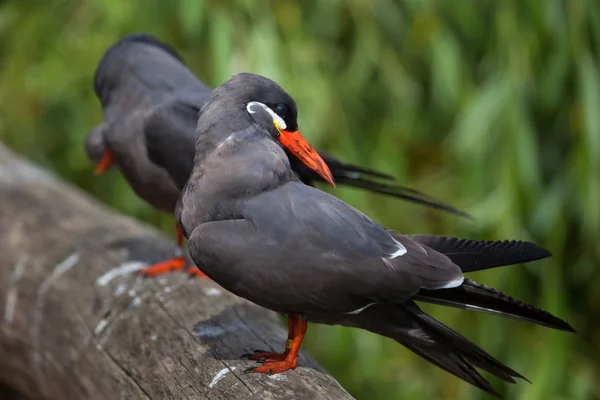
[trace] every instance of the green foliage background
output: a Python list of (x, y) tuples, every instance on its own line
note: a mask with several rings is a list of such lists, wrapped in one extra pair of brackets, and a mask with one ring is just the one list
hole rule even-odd
[[(540, 306), (570, 321), (579, 333), (570, 335), (495, 317), (427, 306), (428, 310), (528, 377), (534, 384), (506, 385), (493, 381), (509, 399), (600, 399), (600, 245), (600, 2), (595, 0), (409, 1), (375, 0), (272, 1), (228, 0), (133, 1), (113, 0), (6, 1), (0, 3), (0, 139), (5, 143), (120, 210), (170, 230), (172, 218), (157, 213), (138, 199), (115, 171), (92, 179), (93, 166), (84, 156), (83, 139), (89, 128), (101, 121), (101, 108), (91, 89), (94, 70), (104, 51), (124, 34), (136, 31), (151, 32), (174, 46), (201, 80), (214, 87), (236, 72), (249, 71), (269, 76), (278, 82), (298, 100), (302, 133), (317, 147), (354, 162), (393, 174), (402, 182), (469, 212), (475, 217), (473, 222), (356, 190), (338, 189), (334, 193), (389, 227), (408, 233), (424, 232), (489, 239), (530, 239), (554, 252), (553, 259), (475, 274), (474, 279)], [(307, 346), (311, 352), (358, 399), (484, 399), (485, 395), (423, 361), (392, 341), (356, 330), (311, 326)]]

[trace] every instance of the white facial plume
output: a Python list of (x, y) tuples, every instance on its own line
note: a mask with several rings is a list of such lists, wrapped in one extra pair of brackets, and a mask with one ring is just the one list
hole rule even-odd
[(253, 114), (257, 112), (255, 107), (260, 107), (267, 111), (275, 122), (278, 128), (285, 130), (287, 127), (285, 121), (270, 108), (264, 104), (256, 101), (252, 101), (247, 104), (246, 108), (248, 113)]

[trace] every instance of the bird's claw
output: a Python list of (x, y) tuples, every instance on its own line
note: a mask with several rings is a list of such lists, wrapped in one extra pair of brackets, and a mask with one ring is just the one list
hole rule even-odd
[(287, 357), (287, 353), (266, 352), (261, 350), (255, 350), (253, 354), (246, 354), (242, 357), (246, 358), (252, 361), (256, 361), (260, 363), (272, 362), (283, 361)]
[(282, 360), (267, 360), (260, 366), (247, 369), (245, 372), (250, 373), (261, 373), (270, 375), (279, 374), (289, 370), (296, 368), (296, 360), (286, 358)]
[(210, 279), (207, 275), (202, 272), (197, 266), (193, 265), (187, 268), (187, 271), (189, 278), (193, 278)]

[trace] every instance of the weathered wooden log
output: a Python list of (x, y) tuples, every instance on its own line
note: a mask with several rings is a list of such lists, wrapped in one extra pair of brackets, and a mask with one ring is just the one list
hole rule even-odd
[(272, 376), (244, 373), (245, 369), (256, 364), (239, 357), (256, 349), (281, 350), (287, 337), (284, 327), (275, 314), (254, 305), (225, 291), (213, 282), (188, 278), (183, 272), (156, 279), (142, 279), (134, 272), (142, 266), (172, 256), (173, 244), (156, 231), (129, 218), (116, 215), (84, 193), (14, 155), (0, 144), (0, 337), (0, 395), (15, 398), (79, 399), (281, 399), (346, 399), (351, 397), (338, 383), (305, 354), (300, 355), (298, 368), (285, 374)]

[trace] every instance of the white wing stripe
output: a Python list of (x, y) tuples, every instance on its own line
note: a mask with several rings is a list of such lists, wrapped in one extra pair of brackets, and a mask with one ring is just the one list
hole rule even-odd
[(353, 314), (351, 315), (357, 314), (363, 311), (369, 307), (377, 303), (371, 303), (354, 311), (348, 312), (345, 314)]
[(394, 238), (394, 240), (398, 247), (398, 250), (391, 254), (390, 258), (392, 259), (403, 255), (407, 253), (407, 251), (406, 247), (396, 240)]
[(450, 281), (443, 285), (437, 288), (438, 289), (445, 289), (454, 288), (462, 285), (464, 281), (464, 277), (462, 276), (454, 280)]

